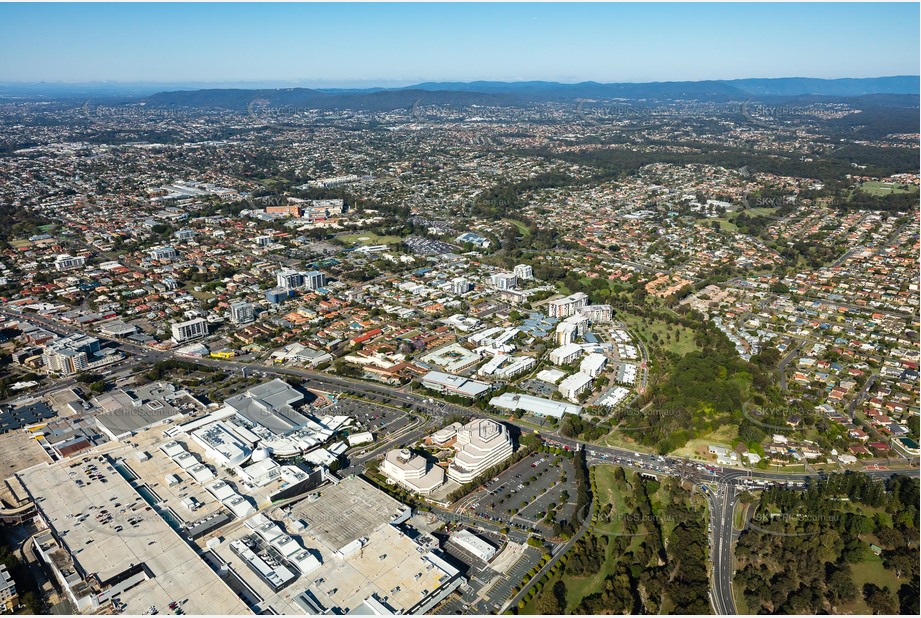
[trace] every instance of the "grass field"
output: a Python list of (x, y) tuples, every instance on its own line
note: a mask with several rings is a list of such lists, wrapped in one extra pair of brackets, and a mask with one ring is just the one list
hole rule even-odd
[(614, 431), (606, 436), (601, 442), (606, 445), (617, 448), (633, 449), (640, 450), (650, 448), (639, 444), (633, 437), (634, 434), (639, 434), (643, 430), (633, 430), (629, 431)]
[(871, 195), (878, 196), (884, 196), (895, 193), (905, 193), (918, 192), (918, 187), (913, 185), (900, 185), (896, 183), (889, 183), (878, 181), (870, 181), (860, 185), (860, 190)]
[(690, 440), (682, 447), (674, 451), (673, 455), (681, 457), (693, 457), (700, 454), (701, 451), (706, 452), (709, 445), (723, 446), (730, 449), (734, 448), (737, 439), (738, 431), (738, 427), (731, 425), (721, 425), (717, 430), (699, 438)]
[(527, 237), (531, 235), (530, 231), (522, 221), (511, 219), (504, 219), (504, 222), (512, 224), (517, 228), (519, 232), (522, 236)]
[(198, 300), (203, 302), (207, 301), (215, 296), (215, 294), (211, 292), (203, 291), (197, 291), (194, 289), (195, 285), (204, 285), (202, 284), (187, 283), (182, 287), (186, 292)]
[(598, 493), (597, 500), (601, 505), (613, 504), (611, 523), (598, 523), (594, 529), (600, 532), (620, 532), (622, 528), (623, 516), (626, 511), (624, 497), (625, 489), (614, 479), (614, 465), (599, 465), (594, 467), (596, 486)]
[(738, 232), (738, 227), (728, 218), (716, 218), (712, 219), (709, 219), (708, 222), (715, 222), (719, 223), (721, 231), (730, 232)]
[(735, 223), (735, 220), (743, 211), (747, 217), (752, 218), (774, 215), (778, 209), (769, 207), (756, 207), (743, 210), (732, 211), (728, 213), (723, 217), (708, 220), (718, 222), (722, 231), (733, 232), (738, 231), (738, 227)]
[[(872, 582), (880, 588), (888, 587), (892, 594), (896, 595), (899, 589), (907, 580), (899, 580), (893, 571), (884, 568), (881, 557), (875, 555), (867, 547), (863, 561), (852, 566), (852, 579), (858, 590), (862, 590), (864, 585)], [(867, 614), (871, 613), (861, 595), (852, 605), (849, 613), (860, 614)]]
[[(643, 339), (649, 345), (656, 345), (681, 356), (699, 349), (694, 340), (694, 334), (692, 330), (679, 325), (670, 325), (661, 320), (644, 318), (636, 315), (619, 313), (618, 317), (624, 321), (630, 329)], [(669, 326), (671, 326), (671, 339), (667, 341), (666, 336), (669, 331)], [(658, 336), (658, 343), (653, 342), (652, 337), (653, 333)]]
[(372, 232), (364, 232), (349, 234), (344, 234), (336, 236), (335, 238), (347, 246), (358, 244), (363, 246), (370, 245), (395, 244), (401, 242), (401, 238), (393, 235), (383, 236), (378, 235)]
[(748, 217), (772, 216), (777, 212), (778, 208), (764, 207), (756, 207), (754, 208), (750, 208), (743, 211), (737, 211), (731, 214), (731, 218), (735, 218), (744, 211)]

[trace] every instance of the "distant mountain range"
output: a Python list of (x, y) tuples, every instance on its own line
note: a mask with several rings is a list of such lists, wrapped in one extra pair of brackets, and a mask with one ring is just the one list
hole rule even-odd
[(145, 94), (141, 84), (128, 84), (118, 93), (116, 84), (63, 85), (59, 84), (0, 84), (0, 95), (24, 97), (39, 96), (58, 99), (91, 96), (97, 104), (143, 103), (153, 107), (219, 108), (237, 110), (251, 109), (255, 106), (269, 108), (387, 110), (411, 107), (416, 104), (461, 106), (480, 105), (503, 105), (514, 106), (546, 102), (593, 102), (618, 99), (649, 103), (691, 100), (706, 102), (744, 101), (750, 99), (762, 101), (800, 99), (825, 100), (864, 97), (864, 101), (879, 106), (916, 107), (921, 88), (921, 79), (916, 75), (870, 78), (823, 79), (805, 78), (744, 79), (721, 81), (628, 83), (606, 83), (586, 82), (570, 84), (540, 81), (520, 82), (428, 82), (406, 87), (374, 88), (191, 88), (175, 85), (171, 90)]
[(619, 99), (652, 103), (683, 100), (714, 102), (742, 101), (753, 98), (762, 99), (801, 97), (854, 97), (872, 95), (913, 95), (890, 100), (890, 105), (915, 104), (921, 90), (919, 76), (898, 76), (892, 77), (830, 80), (803, 78), (757, 79), (722, 81), (631, 83), (606, 83), (587, 82), (572, 84), (552, 82), (430, 82), (402, 88), (338, 89), (285, 88), (281, 89), (218, 89), (160, 92), (143, 99), (147, 104), (156, 107), (206, 107), (242, 110), (255, 105), (271, 108), (350, 109), (381, 111), (410, 107), (415, 104), (460, 106), (481, 105), (498, 105), (515, 106), (533, 103), (592, 101)]

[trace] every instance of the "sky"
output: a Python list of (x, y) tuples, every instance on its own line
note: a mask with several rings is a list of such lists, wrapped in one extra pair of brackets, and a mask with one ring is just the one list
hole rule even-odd
[(709, 4), (552, 4), (548, 3), (470, 4), (216, 4), (5, 4), (0, 4), (0, 82), (212, 82), (289, 81), (319, 86), (396, 86), (428, 81), (521, 80), (625, 82), (670, 81), (791, 76), (829, 78), (919, 74), (919, 3)]

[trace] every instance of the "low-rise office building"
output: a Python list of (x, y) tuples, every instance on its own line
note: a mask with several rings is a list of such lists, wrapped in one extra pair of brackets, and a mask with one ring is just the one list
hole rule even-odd
[(458, 395), (464, 397), (474, 399), (480, 396), (489, 390), (490, 386), (485, 383), (463, 377), (445, 373), (432, 371), (423, 376), (420, 380), (423, 385), (427, 388), (445, 394)]
[(494, 558), (498, 549), (481, 537), (466, 529), (463, 529), (449, 536), (449, 541), (455, 544), (462, 549), (482, 561), (488, 563)]
[(439, 487), (444, 484), (445, 473), (442, 468), (431, 465), (425, 458), (414, 453), (407, 449), (393, 449), (386, 454), (381, 464), (380, 469), (388, 478), (414, 492), (425, 495), (429, 494)]

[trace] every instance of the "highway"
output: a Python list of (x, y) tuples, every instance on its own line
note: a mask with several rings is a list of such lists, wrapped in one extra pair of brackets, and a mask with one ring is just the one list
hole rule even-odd
[(735, 615), (736, 611), (732, 588), (732, 580), (735, 568), (732, 549), (735, 539), (733, 524), (733, 514), (740, 494), (739, 487), (733, 484), (719, 483), (715, 492), (709, 489), (704, 490), (709, 502), (710, 514), (710, 540), (712, 569), (711, 574), (711, 600), (715, 613), (721, 615)]
[[(714, 611), (719, 614), (734, 614), (735, 610), (732, 588), (733, 511), (739, 495), (745, 488), (756, 489), (765, 485), (777, 483), (795, 487), (821, 475), (808, 472), (791, 474), (711, 465), (683, 458), (659, 456), (607, 446), (601, 446), (571, 438), (550, 434), (555, 442), (573, 449), (585, 448), (592, 460), (621, 466), (658, 475), (675, 475), (701, 485), (715, 486), (716, 490), (709, 490), (712, 560), (711, 589)], [(406, 444), (425, 435), (439, 418), (456, 414), (490, 416), (517, 428), (524, 433), (533, 432), (531, 428), (502, 416), (483, 412), (476, 409), (442, 402), (385, 385), (295, 368), (257, 365), (238, 361), (181, 356), (172, 351), (153, 349), (95, 335), (134, 353), (136, 360), (156, 361), (174, 359), (236, 372), (245, 370), (277, 376), (295, 376), (303, 379), (309, 388), (327, 392), (351, 392), (375, 401), (406, 408), (425, 414), (427, 420), (417, 422), (381, 444), (354, 457), (343, 473), (359, 473), (365, 463), (393, 445)], [(13, 319), (25, 319), (39, 323), (54, 331), (70, 333), (83, 332), (68, 324), (63, 324), (42, 316), (24, 315), (0, 309), (0, 314)], [(865, 470), (869, 476), (884, 478), (897, 473), (918, 477), (919, 468)], [(557, 550), (556, 558), (572, 545), (572, 540)], [(576, 537), (583, 535), (588, 523), (584, 523)]]

